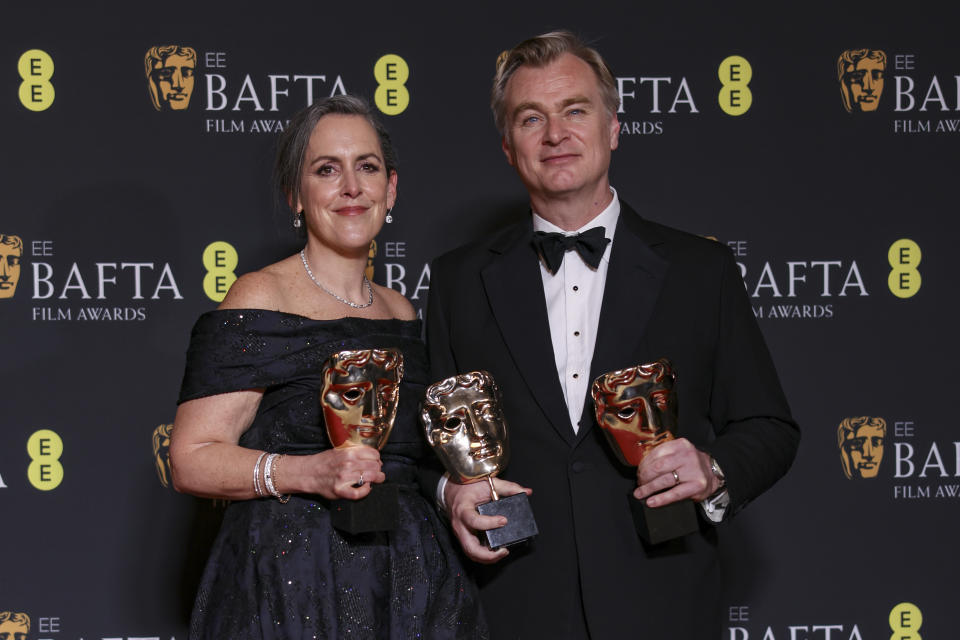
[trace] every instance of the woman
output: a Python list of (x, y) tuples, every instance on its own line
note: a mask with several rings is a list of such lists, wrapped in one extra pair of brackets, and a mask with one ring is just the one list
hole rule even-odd
[[(293, 118), (279, 140), (275, 179), (293, 214), (293, 226), (306, 230), (306, 245), (298, 254), (237, 279), (218, 310), (203, 315), (194, 326), (170, 449), (174, 486), (187, 494), (231, 500), (200, 586), (191, 623), (191, 638), (472, 638), (486, 635), (474, 586), (464, 579), (456, 552), (430, 504), (416, 491), (416, 462), (429, 453), (414, 416), (428, 374), (415, 311), (401, 294), (369, 282), (364, 274), (369, 248), (396, 199), (397, 175), (391, 141), (362, 100), (339, 95), (316, 103)], [(330, 447), (318, 396), (323, 384), (323, 363), (339, 352), (365, 349), (394, 349), (403, 354), (403, 373), (394, 428), (382, 452), (370, 446)], [(352, 535), (339, 532), (330, 525), (330, 500), (358, 500), (387, 479), (400, 486), (400, 525), (393, 531)]]

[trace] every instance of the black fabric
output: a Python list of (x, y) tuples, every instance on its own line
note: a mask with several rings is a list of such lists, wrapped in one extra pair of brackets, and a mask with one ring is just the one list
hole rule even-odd
[[(701, 521), (698, 533), (652, 547), (639, 541), (626, 498), (636, 486), (636, 471), (617, 462), (596, 422), (589, 397), (577, 432), (573, 431), (558, 379), (537, 252), (533, 249), (530, 217), (493, 237), (453, 251), (433, 262), (427, 330), (433, 379), (471, 370), (487, 370), (498, 381), (511, 440), (511, 461), (501, 476), (533, 489), (530, 501), (540, 533), (526, 548), (511, 548), (510, 555), (498, 563), (475, 567), (493, 638), (588, 637), (599, 639), (628, 637), (652, 640), (715, 640), (721, 635), (721, 578), (716, 546), (719, 527)], [(679, 435), (714, 456), (725, 473), (735, 511), (772, 485), (791, 466), (799, 436), (731, 254), (724, 245), (643, 220), (623, 202), (609, 263), (590, 377), (664, 357), (671, 360), (678, 375)]]
[(237, 501), (228, 507), (199, 588), (191, 624), (191, 638), (230, 639), (261, 638), (484, 638), (486, 633), (475, 588), (463, 573), (460, 559), (433, 507), (419, 494), (416, 482), (418, 460), (432, 454), (421, 436), (416, 412), (427, 380), (426, 359), (418, 321), (351, 319), (319, 321), (289, 314), (258, 310), (214, 311), (201, 316), (193, 329), (180, 401), (249, 388), (265, 389), (257, 417), (241, 438), (241, 446), (294, 455), (317, 453), (330, 447), (319, 402), (323, 363), (334, 352), (346, 349), (397, 347), (405, 356), (397, 417), (390, 438), (381, 453), (387, 479), (400, 486), (400, 526), (395, 532), (352, 535), (339, 533), (329, 525), (328, 501), (319, 496), (293, 495), (286, 505), (272, 498)]

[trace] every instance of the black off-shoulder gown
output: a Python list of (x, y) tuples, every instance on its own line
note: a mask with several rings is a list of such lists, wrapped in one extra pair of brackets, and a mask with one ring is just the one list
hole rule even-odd
[(418, 321), (349, 318), (321, 321), (284, 313), (260, 310), (218, 310), (201, 315), (192, 332), (180, 402), (226, 392), (255, 388), (265, 389), (255, 420), (239, 441), (242, 447), (292, 455), (313, 454), (330, 448), (319, 403), (322, 365), (331, 354), (344, 349), (397, 348), (404, 354), (404, 371), (394, 429), (380, 455), (388, 480), (400, 486), (400, 526), (394, 531), (350, 536), (330, 527), (327, 500), (315, 495), (293, 495), (286, 505), (271, 497), (232, 502), (228, 507), (201, 581), (192, 616), (190, 637), (200, 639), (294, 638), (486, 638), (477, 589), (464, 574), (458, 552), (432, 506), (417, 490), (417, 462), (432, 454), (421, 435), (416, 411), (429, 373)]

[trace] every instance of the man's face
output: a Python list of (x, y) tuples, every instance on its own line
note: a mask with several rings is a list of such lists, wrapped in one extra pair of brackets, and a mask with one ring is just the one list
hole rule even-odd
[(324, 384), (321, 394), (321, 403), (328, 433), (334, 447), (365, 445), (380, 449), (386, 442), (392, 428), (397, 408), (401, 370), (398, 359), (388, 358), (386, 363), (374, 356), (386, 350), (345, 351), (335, 355), (331, 361), (347, 353), (352, 360), (354, 354), (372, 354), (364, 363), (346, 365), (344, 374), (338, 371), (329, 363), (323, 372)]
[(26, 640), (27, 636), (27, 626), (20, 622), (15, 622), (12, 620), (7, 620), (0, 624), (0, 640)]
[(422, 416), (428, 440), (456, 482), (463, 484), (496, 475), (506, 466), (508, 458), (507, 430), (495, 390), (478, 382), (469, 387), (457, 386), (447, 394), (440, 396), (437, 404), (425, 403)]
[[(674, 437), (670, 430), (676, 422), (676, 410), (672, 392), (673, 377), (665, 376), (659, 382), (652, 377), (639, 376), (628, 382), (608, 382), (604, 387), (611, 390), (605, 391), (596, 384), (593, 391), (598, 423), (606, 433), (621, 461), (632, 466), (638, 466), (647, 453), (654, 447)], [(605, 377), (609, 380), (620, 373), (615, 372)]]
[(502, 145), (508, 161), (517, 171), (534, 202), (557, 200), (576, 195), (606, 192), (611, 152), (618, 144), (619, 123), (603, 104), (599, 82), (589, 65), (572, 54), (565, 54), (543, 68), (523, 66), (510, 77), (505, 89), (506, 125)]
[(10, 244), (0, 243), (0, 299), (13, 297), (20, 275), (20, 266), (22, 251), (22, 242), (15, 245)]
[(173, 110), (183, 110), (187, 108), (194, 88), (194, 81), (195, 61), (183, 55), (171, 55), (162, 62), (156, 62), (154, 68), (151, 72), (151, 90), (158, 99), (159, 103)]
[(843, 76), (843, 88), (846, 94), (850, 110), (867, 112), (877, 110), (884, 83), (884, 66), (878, 59), (864, 58), (857, 61), (855, 65), (848, 65)]
[(864, 424), (857, 428), (843, 443), (844, 462), (848, 472), (847, 477), (873, 478), (877, 476), (884, 449), (885, 434), (882, 427)]

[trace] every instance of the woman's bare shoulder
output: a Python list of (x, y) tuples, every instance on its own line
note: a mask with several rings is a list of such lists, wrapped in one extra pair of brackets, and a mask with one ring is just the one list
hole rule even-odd
[(417, 317), (414, 308), (407, 298), (397, 291), (380, 285), (375, 285), (375, 291), (386, 303), (393, 317), (404, 320), (413, 320)]
[(290, 275), (289, 258), (255, 271), (245, 274), (237, 279), (230, 288), (226, 296), (219, 306), (220, 309), (257, 309), (280, 310), (284, 309), (287, 295), (286, 290)]

